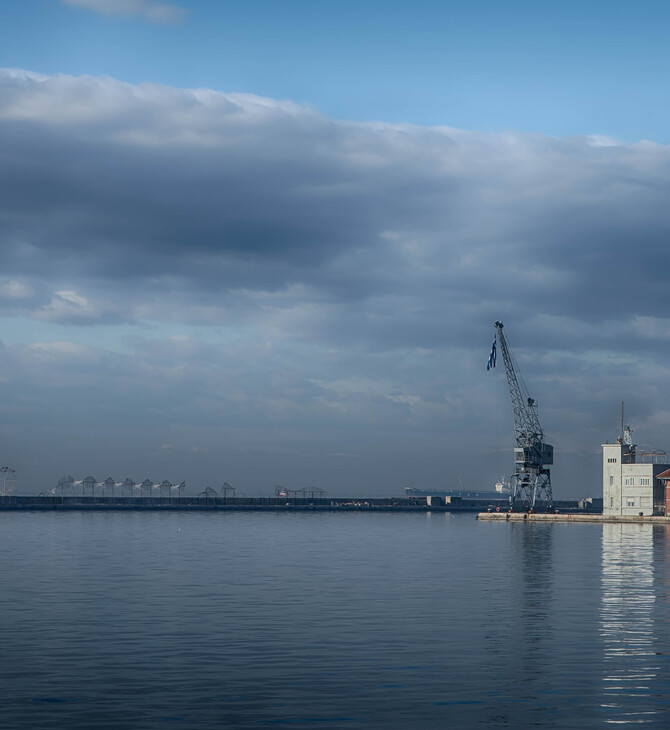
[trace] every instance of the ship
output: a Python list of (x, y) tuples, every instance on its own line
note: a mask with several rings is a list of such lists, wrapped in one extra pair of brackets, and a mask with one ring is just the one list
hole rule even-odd
[(404, 487), (405, 495), (409, 498), (442, 497), (459, 497), (463, 499), (481, 501), (494, 501), (509, 500), (511, 488), (508, 480), (503, 477), (496, 482), (494, 490), (487, 491), (469, 490), (464, 488), (462, 484), (460, 489), (442, 490), (418, 489), (411, 487)]

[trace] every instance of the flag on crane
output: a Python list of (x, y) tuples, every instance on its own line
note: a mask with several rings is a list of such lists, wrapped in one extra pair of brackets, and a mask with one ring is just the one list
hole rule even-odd
[(488, 360), (487, 367), (487, 371), (495, 367), (496, 365), (497, 352), (496, 349), (496, 336), (494, 339), (492, 346), (491, 352)]

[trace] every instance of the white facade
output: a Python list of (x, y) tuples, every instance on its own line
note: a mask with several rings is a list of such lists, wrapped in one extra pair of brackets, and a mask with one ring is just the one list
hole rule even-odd
[(652, 515), (665, 509), (664, 489), (662, 482), (655, 477), (670, 467), (670, 465), (640, 462), (635, 452), (635, 448), (624, 444), (603, 444), (603, 515)]

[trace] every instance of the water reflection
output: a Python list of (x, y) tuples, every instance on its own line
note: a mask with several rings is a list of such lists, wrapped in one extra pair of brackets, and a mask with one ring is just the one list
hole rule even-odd
[[(514, 646), (509, 652), (509, 665), (512, 683), (509, 691), (527, 711), (541, 712), (542, 720), (537, 717), (535, 722), (548, 726), (559, 725), (558, 717), (553, 716), (557, 709), (555, 699), (551, 694), (554, 668), (551, 657), (555, 639), (554, 632), (553, 608), (555, 604), (555, 573), (553, 567), (553, 552), (554, 524), (511, 524), (512, 532), (513, 554), (515, 559), (518, 603), (515, 610), (516, 618), (513, 634)], [(513, 722), (518, 722), (518, 717), (511, 716)]]
[(604, 656), (603, 697), (602, 706), (605, 710), (607, 724), (649, 724), (658, 722), (658, 706), (654, 701), (655, 687), (661, 669), (656, 649), (657, 638), (654, 631), (654, 609), (656, 601), (653, 564), (653, 526), (640, 524), (604, 524), (602, 540), (602, 598), (600, 616), (600, 627)]
[(553, 524), (518, 524), (512, 526), (512, 538), (514, 545), (514, 553), (518, 567), (518, 575), (522, 578), (521, 593), (523, 599), (520, 613), (523, 623), (521, 635), (531, 640), (545, 639), (551, 628), (550, 613), (551, 609), (554, 577), (552, 553)]

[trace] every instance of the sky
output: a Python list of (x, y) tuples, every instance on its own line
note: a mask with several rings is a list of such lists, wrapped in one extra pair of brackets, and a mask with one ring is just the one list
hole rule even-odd
[(401, 495), (403, 487), (485, 489), (513, 469), (513, 421), (503, 370), (485, 371), (495, 320), (501, 319), (555, 455), (553, 480), (556, 499), (600, 494), (601, 444), (619, 434), (621, 400), (638, 445), (669, 450), (667, 255), (670, 226), (670, 152), (667, 126), (668, 6), (657, 2), (359, 2), (319, 3), (308, 1), (3, 0), (0, 11), (0, 461), (16, 469), (21, 492), (48, 491), (62, 475), (186, 481), (190, 493), (229, 482), (243, 494), (270, 494), (277, 483), (293, 489), (316, 485), (332, 494)]

